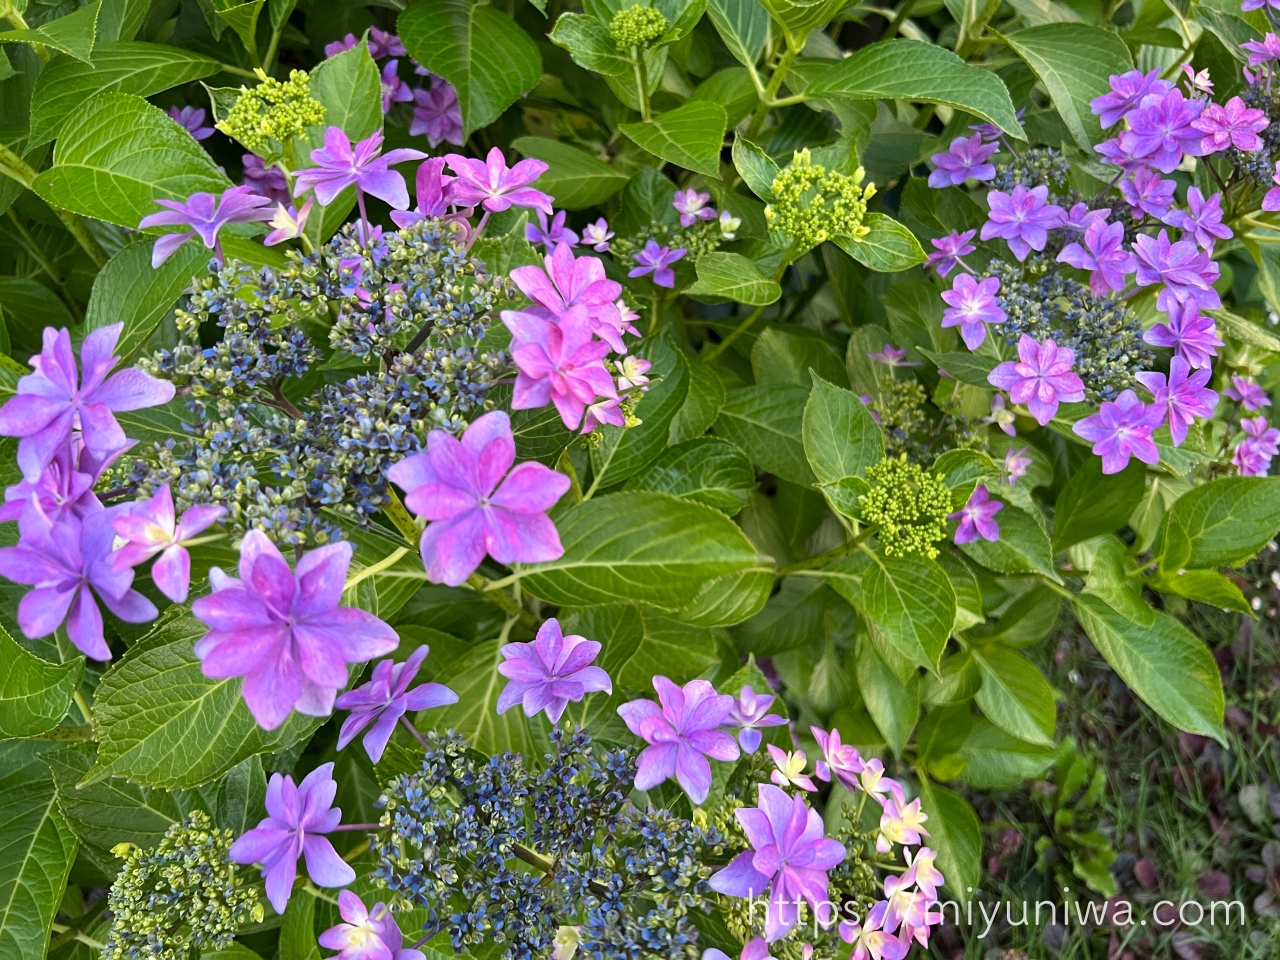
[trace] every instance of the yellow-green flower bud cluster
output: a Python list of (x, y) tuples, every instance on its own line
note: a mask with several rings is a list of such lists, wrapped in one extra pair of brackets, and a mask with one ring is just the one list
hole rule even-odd
[(626, 50), (632, 47), (646, 47), (662, 36), (668, 29), (669, 23), (663, 12), (650, 7), (637, 5), (618, 11), (613, 17), (609, 27), (611, 36), (619, 50)]
[(237, 140), (254, 153), (265, 156), (275, 153), (292, 138), (303, 136), (308, 127), (323, 125), (326, 117), (326, 108), (311, 96), (308, 73), (294, 69), (286, 81), (276, 80), (258, 69), (260, 83), (252, 88), (242, 87), (239, 97), (223, 119), (217, 123), (217, 128)]
[(859, 512), (864, 520), (878, 527), (877, 533), (880, 545), (888, 556), (921, 555), (934, 559), (939, 553), (935, 545), (947, 536), (947, 515), (951, 509), (951, 495), (942, 478), (909, 461), (904, 454), (895, 458), (890, 457), (866, 469), (866, 478), (872, 488), (859, 499)]
[(806, 250), (835, 237), (863, 238), (870, 230), (863, 225), (868, 201), (875, 193), (875, 184), (862, 185), (864, 172), (861, 167), (851, 176), (813, 163), (809, 149), (796, 152), (792, 163), (777, 174), (772, 185), (773, 201), (765, 207), (765, 217), (771, 231), (783, 235), (790, 243)]

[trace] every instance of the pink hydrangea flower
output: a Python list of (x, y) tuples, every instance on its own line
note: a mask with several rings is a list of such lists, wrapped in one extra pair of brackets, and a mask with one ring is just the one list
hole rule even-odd
[(782, 788), (793, 786), (809, 792), (816, 792), (817, 788), (812, 779), (805, 772), (807, 765), (807, 755), (801, 750), (788, 752), (773, 744), (767, 744), (766, 748), (776, 768), (769, 775), (772, 782)]
[(422, 951), (403, 947), (403, 935), (394, 916), (385, 903), (377, 902), (372, 909), (367, 909), (360, 898), (350, 890), (342, 890), (338, 895), (339, 912), (343, 922), (327, 929), (318, 938), (319, 945), (325, 949), (340, 951), (330, 960), (425, 960)]
[(843, 744), (839, 730), (835, 728), (828, 733), (813, 725), (811, 731), (823, 753), (823, 759), (816, 764), (815, 775), (820, 779), (828, 782), (835, 778), (851, 792), (856, 792), (861, 788), (858, 778), (866, 766), (859, 752), (854, 746)]
[(609, 344), (595, 339), (588, 308), (575, 305), (554, 321), (528, 311), (502, 311), (501, 318), (513, 336), (511, 352), (518, 370), (512, 403), (512, 409), (537, 409), (551, 402), (556, 406), (566, 427), (576, 430), (581, 424), (585, 408), (599, 397), (613, 399), (617, 397), (614, 381), (602, 362), (611, 350)]
[(484, 161), (450, 153), (445, 159), (457, 178), (454, 185), (455, 195), (460, 204), (468, 206), (481, 205), (487, 211), (496, 213), (517, 206), (543, 210), (548, 215), (552, 213), (552, 197), (529, 186), (549, 168), (544, 161), (531, 158), (522, 160), (508, 169), (501, 148), (493, 147)]
[(1144, 340), (1151, 345), (1172, 348), (1194, 368), (1209, 367), (1217, 354), (1217, 349), (1225, 344), (1218, 335), (1214, 321), (1211, 317), (1201, 314), (1195, 303), (1180, 305), (1174, 302), (1168, 311), (1169, 320), (1168, 324), (1156, 324), (1144, 333)]
[(579, 702), (590, 692), (612, 692), (611, 680), (603, 668), (591, 665), (601, 651), (601, 644), (577, 635), (565, 636), (557, 619), (551, 617), (541, 625), (534, 642), (505, 644), (500, 651), (505, 661), (496, 668), (509, 681), (500, 695), (496, 707), (500, 715), (519, 703), (529, 718), (545, 711), (552, 724), (558, 723), (569, 702)]
[(1002, 362), (988, 375), (988, 382), (1008, 392), (1013, 403), (1026, 404), (1032, 415), (1041, 426), (1046, 425), (1056, 415), (1060, 402), (1081, 402), (1085, 397), (1083, 380), (1071, 369), (1076, 357), (1073, 350), (1057, 346), (1051, 338), (1042, 344), (1023, 334), (1018, 345), (1019, 360)]
[(383, 200), (395, 209), (404, 210), (410, 205), (404, 177), (390, 167), (411, 160), (427, 159), (424, 152), (407, 148), (396, 148), (382, 155), (383, 134), (380, 130), (354, 145), (341, 127), (329, 126), (326, 130), (323, 147), (311, 151), (310, 158), (313, 166), (296, 172), (294, 192), (296, 197), (313, 190), (321, 206), (331, 205), (344, 189), (355, 185), (359, 193), (366, 193)]
[(1225, 389), (1224, 395), (1230, 399), (1242, 405), (1245, 410), (1255, 412), (1271, 405), (1271, 399), (1263, 389), (1255, 382), (1249, 378), (1233, 374), (1230, 385)]
[(1040, 251), (1045, 248), (1049, 230), (1062, 225), (1065, 220), (1065, 211), (1059, 206), (1048, 203), (1048, 187), (1042, 184), (1029, 190), (1019, 183), (1008, 194), (994, 190), (988, 193), (989, 216), (981, 230), (981, 239), (988, 240), (997, 237), (1004, 238), (1017, 259), (1022, 262), (1032, 250)]
[(1242, 99), (1236, 95), (1224, 105), (1209, 102), (1198, 118), (1192, 122), (1192, 126), (1203, 134), (1200, 151), (1206, 155), (1226, 150), (1232, 147), (1245, 152), (1257, 151), (1263, 144), (1258, 135), (1270, 122), (1265, 113), (1260, 109), (1246, 107)]
[(461, 147), (465, 141), (463, 121), (457, 92), (454, 86), (436, 77), (432, 82), (430, 89), (417, 89), (413, 91), (414, 108), (409, 130), (410, 135), (425, 135), (432, 149), (444, 141)]
[(510, 272), (511, 279), (524, 294), (554, 317), (560, 317), (575, 307), (583, 308), (591, 323), (591, 330), (618, 353), (625, 353), (626, 349), (622, 337), (623, 320), (616, 302), (622, 293), (622, 285), (607, 278), (602, 260), (590, 256), (574, 257), (570, 243), (560, 243), (544, 259), (545, 270), (534, 265), (520, 266)]
[(187, 509), (179, 522), (176, 516), (170, 488), (167, 484), (156, 491), (149, 501), (136, 504), (113, 521), (114, 531), (126, 541), (115, 553), (114, 564), (118, 572), (133, 568), (159, 554), (152, 568), (152, 577), (157, 589), (176, 603), (185, 603), (190, 585), (190, 556), (184, 543), (211, 526), (225, 513), (225, 507), (209, 505), (194, 505)]
[(1144, 405), (1132, 390), (1125, 390), (1113, 401), (1103, 402), (1098, 413), (1078, 421), (1072, 428), (1075, 433), (1093, 444), (1093, 452), (1102, 458), (1102, 473), (1109, 474), (1121, 472), (1128, 464), (1132, 455), (1146, 464), (1159, 463), (1159, 452), (1152, 439), (1152, 433), (1164, 421), (1164, 411), (1158, 407)]
[(948, 515), (948, 519), (958, 521), (958, 526), (954, 536), (954, 542), (958, 545), (968, 543), (980, 537), (985, 540), (993, 542), (999, 540), (1000, 533), (998, 524), (993, 517), (1005, 506), (1000, 502), (991, 499), (988, 488), (983, 484), (978, 484), (974, 490), (965, 506), (959, 511)]
[(1169, 376), (1153, 371), (1138, 372), (1137, 379), (1152, 394), (1155, 407), (1166, 409), (1171, 436), (1176, 447), (1185, 440), (1189, 427), (1196, 418), (1210, 418), (1218, 401), (1218, 394), (1206, 386), (1212, 372), (1208, 367), (1193, 372), (1185, 359), (1176, 356), (1171, 359)]

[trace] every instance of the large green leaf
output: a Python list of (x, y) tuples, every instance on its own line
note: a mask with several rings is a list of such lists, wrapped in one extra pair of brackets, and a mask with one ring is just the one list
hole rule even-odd
[(85, 330), (89, 331), (120, 322), (125, 324), (115, 352), (127, 363), (138, 352), (191, 283), (192, 278), (208, 261), (210, 253), (201, 243), (186, 243), (157, 268), (150, 266), (154, 240), (139, 238), (121, 248), (100, 271), (94, 281), (85, 314)]
[(595, 477), (594, 486), (608, 488), (629, 478), (657, 457), (666, 446), (671, 423), (683, 404), (688, 392), (688, 373), (682, 352), (664, 339), (645, 341), (634, 349), (636, 353), (652, 362), (650, 375), (655, 381), (644, 394), (636, 408), (635, 415), (640, 422), (634, 426), (623, 428), (607, 425), (600, 427), (601, 439), (591, 450), (591, 462)]
[(753, 67), (760, 58), (769, 33), (769, 15), (758, 0), (707, 0), (707, 13), (730, 53), (747, 67)]
[(982, 876), (982, 840), (981, 827), (975, 812), (965, 798), (921, 776), (922, 808), (929, 818), (928, 825), (930, 832), (929, 845), (938, 852), (936, 865), (945, 877), (944, 887), (955, 900), (966, 904), (978, 886)]
[(869, 45), (840, 62), (817, 64), (806, 94), (816, 98), (863, 100), (868, 99), (897, 99), (949, 105), (991, 122), (1016, 139), (1025, 139), (1007, 88), (995, 73), (968, 64), (953, 52), (935, 44), (909, 40), (891, 40)]
[(715, 423), (716, 432), (730, 440), (761, 468), (783, 479), (805, 485), (813, 485), (815, 478), (804, 451), (802, 422), (809, 391), (806, 387), (769, 383), (730, 391)]
[(1145, 489), (1146, 469), (1136, 460), (1118, 474), (1104, 475), (1101, 469), (1101, 458), (1092, 456), (1087, 458), (1066, 483), (1056, 502), (1054, 520), (1054, 547), (1060, 549), (1124, 527), (1142, 499)]
[(767, 276), (755, 262), (740, 254), (719, 251), (703, 254), (696, 263), (697, 281), (684, 292), (691, 297), (706, 302), (732, 301), (757, 306), (772, 303), (781, 298), (781, 288), (779, 284)]
[(56, 137), (65, 121), (80, 110), (87, 100), (96, 94), (115, 91), (145, 97), (216, 74), (221, 68), (215, 59), (193, 51), (160, 44), (136, 42), (100, 43), (96, 48), (92, 66), (68, 56), (55, 57), (43, 67), (36, 80), (31, 99), (30, 138), (31, 143), (43, 143)]
[(1175, 501), (1166, 514), (1157, 539), (1156, 551), (1162, 570), (1197, 569), (1239, 564), (1253, 557), (1280, 529), (1280, 478), (1254, 477), (1227, 477), (1217, 479), (1193, 488)]
[(842, 361), (824, 337), (815, 331), (789, 325), (767, 324), (755, 339), (751, 349), (752, 372), (757, 385), (776, 383), (793, 385), (808, 389), (812, 386), (815, 375), (836, 386), (845, 387), (848, 381)]
[(657, 460), (627, 481), (626, 490), (648, 490), (670, 494), (706, 504), (733, 517), (742, 509), (755, 486), (755, 474), (748, 459), (731, 443), (716, 437), (698, 437), (668, 448)]
[(17, 644), (4, 629), (0, 628), (0, 713), (0, 739), (37, 736), (57, 726), (67, 712), (83, 671), (84, 659), (79, 657), (65, 664), (49, 663)]
[(251, 755), (285, 748), (301, 740), (322, 723), (322, 719), (294, 714), (276, 730), (266, 731), (258, 726), (242, 700), (240, 678), (216, 680), (205, 677), (193, 652), (194, 642), (208, 630), (203, 623), (187, 615), (161, 623), (155, 630), (136, 644), (104, 675), (97, 689), (93, 710), (95, 731), (99, 739), (99, 758), (87, 781), (92, 783), (110, 776), (122, 776), (141, 785), (164, 787), (192, 787), (215, 780)]
[(834, 237), (833, 242), (848, 255), (873, 271), (886, 273), (907, 270), (922, 263), (926, 258), (920, 243), (907, 227), (887, 215), (874, 212), (867, 214), (863, 222), (871, 231), (858, 240), (848, 237)]
[(1109, 77), (1133, 70), (1133, 61), (1125, 42), (1113, 31), (1080, 23), (1048, 23), (1006, 35), (1005, 40), (1027, 63), (1044, 84), (1059, 114), (1078, 146), (1089, 153), (1102, 136), (1099, 120), (1090, 107), (1090, 101), (1110, 90)]
[[(50, 47), (86, 64), (90, 63), (96, 40), (101, 0), (92, 1), (62, 17), (51, 20), (34, 28), (6, 30), (0, 33), (0, 43), (25, 43)], [(25, 9), (25, 2), (18, 10)]]
[(1052, 549), (1047, 535), (1034, 516), (1008, 503), (995, 517), (1001, 531), (998, 541), (990, 541), (980, 538), (961, 545), (961, 550), (970, 558), (988, 569), (998, 573), (1038, 573), (1055, 580), (1060, 580), (1053, 564)]
[(548, 169), (538, 178), (537, 187), (554, 197), (557, 208), (575, 210), (599, 205), (621, 190), (631, 176), (579, 147), (546, 138), (527, 136), (518, 138), (512, 142), (512, 147), (523, 155), (541, 160), (548, 164)]
[(54, 165), (37, 176), (32, 187), (49, 205), (133, 229), (143, 217), (158, 211), (157, 198), (185, 200), (194, 192), (220, 193), (232, 185), (210, 157), (188, 133), (162, 111), (133, 94), (110, 92), (93, 97), (65, 124), (54, 152)]
[(1223, 728), (1224, 697), (1220, 673), (1213, 657), (1205, 644), (1174, 618), (1158, 611), (1151, 625), (1141, 625), (1122, 616), (1100, 598), (1087, 594), (1078, 594), (1073, 601), (1075, 612), (1086, 632), (1107, 661), (1136, 694), (1162, 717), (1177, 728), (1217, 739), (1225, 744)]
[(867, 467), (879, 462), (884, 456), (883, 436), (866, 405), (848, 389), (831, 384), (814, 374), (813, 387), (805, 407), (802, 428), (803, 443), (808, 461), (819, 481), (823, 483), (832, 483), (851, 476), (863, 476)]
[(649, 693), (653, 676), (664, 675), (678, 683), (683, 683), (700, 675), (719, 661), (713, 631), (683, 625), (657, 615), (650, 610), (629, 605), (610, 605), (590, 608), (575, 612), (565, 623), (565, 632), (579, 634), (602, 644), (599, 663), (611, 676), (617, 695), (625, 691)]
[(666, 161), (712, 178), (719, 178), (719, 158), (728, 121), (724, 108), (718, 104), (705, 101), (690, 101), (681, 106), (645, 121), (619, 124), (619, 128), (625, 135), (651, 154)]
[(56, 803), (52, 777), (31, 743), (0, 743), (0, 921), (0, 955), (7, 960), (44, 960), (52, 922), (61, 903), (77, 843)]
[(618, 52), (607, 26), (594, 16), (566, 11), (559, 17), (549, 35), (550, 41), (566, 50), (577, 64), (590, 71), (608, 76), (619, 76), (633, 69), (631, 62)]
[(900, 755), (914, 731), (919, 712), (919, 675), (913, 672), (905, 684), (877, 651), (874, 643), (862, 642), (855, 649), (855, 671), (864, 706), (895, 755)]
[(409, 54), (430, 71), (442, 77), (457, 89), (466, 135), (493, 122), (524, 93), (533, 88), (542, 74), (541, 58), (536, 45), (528, 33), (497, 8), (473, 4), (468, 0), (419, 0), (401, 14), (397, 22), (398, 32)]
[(1056, 712), (1053, 690), (1038, 669), (1018, 653), (1001, 646), (974, 645), (972, 652), (982, 674), (982, 685), (975, 697), (984, 714), (998, 726), (1019, 739), (1046, 746), (1052, 746)]
[(524, 585), (530, 592), (551, 603), (582, 606), (627, 601), (647, 603), (669, 611), (677, 610), (694, 599), (707, 581), (759, 566), (759, 557), (739, 528), (722, 513), (697, 503), (662, 493), (629, 491), (587, 500), (556, 513), (555, 520), (565, 552), (561, 559), (525, 568)]

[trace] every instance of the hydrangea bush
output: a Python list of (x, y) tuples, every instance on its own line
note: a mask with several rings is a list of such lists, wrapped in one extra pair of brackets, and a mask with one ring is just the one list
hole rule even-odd
[[(1268, 420), (1280, 355), (1280, 121), (1278, 11), (1264, 2), (966, 4), (905, 0), (893, 10), (834, 0), (522, 0), (497, 6), (415, 0), (399, 11), (343, 2), (0, 3), (0, 207), (8, 216), (0, 262), (0, 428), (5, 494), (0, 519), (0, 951), (5, 960), (558, 958), (899, 959), (926, 949), (943, 900), (967, 901), (979, 883), (983, 834), (963, 789), (1015, 788), (1071, 751), (1055, 737), (1057, 694), (1033, 663), (1035, 649), (1066, 616), (1163, 724), (1223, 740), (1223, 689), (1212, 651), (1177, 618), (1191, 601), (1252, 615), (1232, 573), (1280, 531), (1279, 432)], [(1109, 894), (1106, 849), (1074, 862), (1082, 888)]]

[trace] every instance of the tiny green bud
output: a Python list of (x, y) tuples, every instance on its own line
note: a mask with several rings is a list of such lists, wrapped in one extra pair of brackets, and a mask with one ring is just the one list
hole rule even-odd
[(663, 35), (668, 28), (669, 22), (662, 12), (651, 7), (637, 5), (618, 11), (614, 16), (610, 24), (610, 33), (617, 47), (621, 50), (637, 47), (647, 47)]
[(947, 515), (951, 508), (950, 491), (940, 477), (907, 460), (905, 453), (896, 458), (889, 457), (866, 469), (866, 477), (872, 488), (859, 499), (859, 510), (864, 520), (878, 526), (879, 544), (888, 556), (921, 555), (932, 558), (937, 556), (936, 543), (944, 539), (947, 533)]
[(837, 236), (861, 240), (870, 230), (863, 225), (868, 199), (876, 193), (874, 184), (861, 185), (865, 175), (861, 167), (852, 175), (831, 171), (813, 161), (807, 148), (795, 153), (792, 163), (778, 173), (772, 184), (773, 202), (765, 207), (765, 216), (770, 229), (802, 249), (809, 249)]
[(286, 81), (279, 81), (258, 70), (260, 83), (252, 88), (242, 87), (240, 95), (225, 117), (216, 125), (219, 130), (236, 139), (250, 150), (261, 155), (273, 153), (291, 138), (303, 136), (308, 127), (324, 124), (327, 109), (311, 96), (308, 73), (294, 69)]

